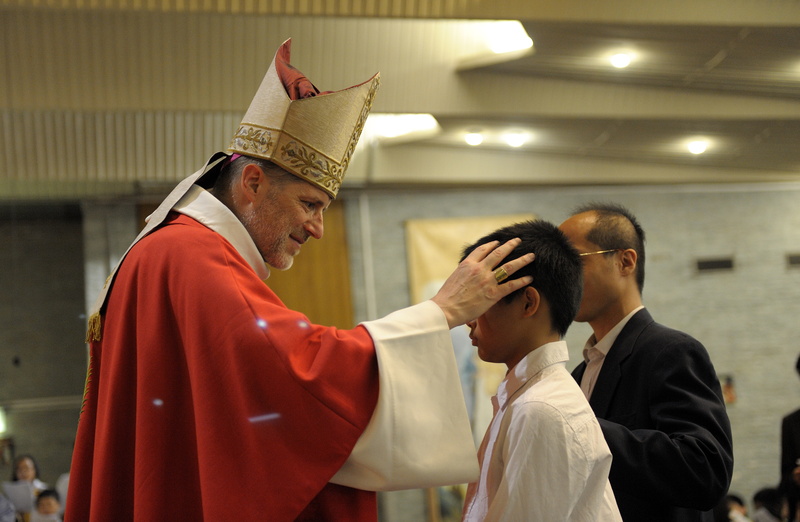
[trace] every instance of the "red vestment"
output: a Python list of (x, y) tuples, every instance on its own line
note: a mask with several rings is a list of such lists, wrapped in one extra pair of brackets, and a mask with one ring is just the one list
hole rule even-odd
[(226, 239), (187, 216), (172, 214), (163, 227), (144, 237), (128, 253), (115, 278), (104, 315), (102, 340), (92, 342), (87, 388), (73, 456), (66, 522), (103, 521), (209, 520), (321, 520), (376, 521), (376, 494), (327, 483), (343, 464), (371, 417), (378, 395), (378, 370), (372, 338), (362, 326), (348, 331), (314, 325), (304, 315), (286, 308)]

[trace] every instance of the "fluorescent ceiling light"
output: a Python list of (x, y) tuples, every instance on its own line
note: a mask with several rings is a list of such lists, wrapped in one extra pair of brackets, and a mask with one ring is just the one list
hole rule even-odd
[(362, 134), (365, 141), (376, 139), (381, 140), (397, 140), (402, 139), (406, 141), (428, 137), (437, 134), (441, 129), (435, 118), (430, 114), (400, 114), (374, 113), (369, 115)]
[(518, 51), (531, 48), (533, 47), (533, 42), (519, 21), (496, 21), (488, 28), (487, 32), (489, 48), (496, 54)]
[(378, 114), (373, 117), (368, 118), (376, 125), (376, 134), (383, 137), (392, 138), (420, 131), (435, 129), (438, 124), (435, 119), (431, 114)]
[(521, 23), (516, 20), (493, 20), (495, 21), (472, 22), (467, 26), (469, 32), (464, 34), (465, 42), (463, 54), (458, 63), (457, 70), (468, 70), (511, 61), (533, 54), (534, 50), (534, 42), (528, 35)]

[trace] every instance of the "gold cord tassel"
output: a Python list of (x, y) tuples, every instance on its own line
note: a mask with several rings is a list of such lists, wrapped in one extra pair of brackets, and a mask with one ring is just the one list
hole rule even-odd
[(100, 311), (91, 315), (88, 322), (88, 326), (85, 341), (87, 343), (94, 341), (101, 341), (101, 318)]
[(87, 373), (85, 381), (85, 384), (82, 401), (80, 413), (82, 416), (86, 404), (89, 391), (89, 387), (91, 382), (92, 367), (92, 363), (91, 354), (89, 356), (89, 361), (87, 367)]

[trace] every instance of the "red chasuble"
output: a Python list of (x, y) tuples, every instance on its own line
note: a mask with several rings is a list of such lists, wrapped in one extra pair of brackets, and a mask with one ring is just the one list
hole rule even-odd
[(172, 213), (166, 224), (134, 245), (117, 273), (104, 315), (102, 340), (91, 344), (90, 372), (73, 456), (66, 522), (184, 520), (203, 521), (377, 520), (376, 494), (327, 483), (347, 458), (373, 413), (378, 393), (378, 370), (373, 342), (363, 326), (348, 331), (314, 325), (302, 314), (288, 310), (225, 238), (188, 217)]

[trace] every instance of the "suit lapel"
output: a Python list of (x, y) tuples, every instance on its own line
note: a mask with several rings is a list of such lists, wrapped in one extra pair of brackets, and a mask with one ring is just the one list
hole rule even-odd
[(586, 362), (582, 361), (572, 372), (572, 376), (577, 382), (580, 386), (586, 367)]
[(606, 356), (596, 382), (589, 402), (593, 410), (598, 417), (603, 418), (607, 416), (610, 403), (621, 378), (622, 374), (621, 365), (632, 353), (636, 340), (643, 329), (654, 320), (646, 309), (642, 309), (631, 318), (620, 333)]

